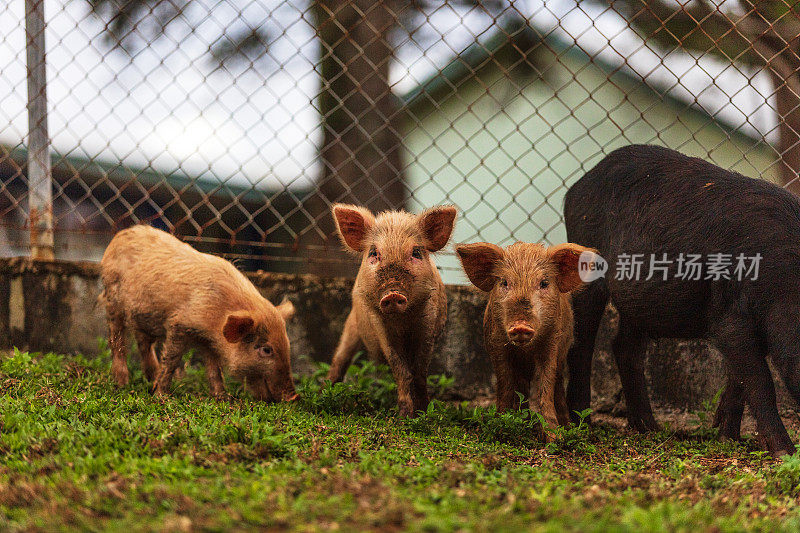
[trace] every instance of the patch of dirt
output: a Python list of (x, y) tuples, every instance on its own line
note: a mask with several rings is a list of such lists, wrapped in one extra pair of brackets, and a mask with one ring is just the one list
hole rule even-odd
[[(696, 430), (701, 423), (696, 413), (683, 410), (667, 408), (654, 408), (654, 414), (657, 421), (661, 424), (668, 423), (671, 430), (681, 433)], [(627, 421), (624, 413), (613, 413), (598, 412), (592, 413), (591, 418), (594, 423), (599, 423), (610, 426), (621, 431), (628, 431)], [(790, 409), (783, 409), (780, 414), (788, 432), (792, 435), (800, 433), (800, 412)], [(757, 433), (755, 420), (750, 414), (747, 407), (742, 420), (741, 432), (743, 436), (748, 435), (753, 436)], [(707, 416), (709, 424), (713, 417), (713, 412)]]

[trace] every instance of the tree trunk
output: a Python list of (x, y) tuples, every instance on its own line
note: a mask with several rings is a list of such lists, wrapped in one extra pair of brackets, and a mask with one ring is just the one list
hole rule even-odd
[[(333, 236), (334, 225), (329, 212), (330, 206), (336, 202), (360, 204), (376, 211), (401, 208), (405, 205), (406, 193), (401, 156), (402, 145), (399, 103), (389, 85), (389, 68), (394, 52), (389, 38), (397, 23), (394, 2), (366, 0), (318, 0), (314, 6), (315, 21), (321, 45), (321, 57), (317, 68), (321, 77), (321, 90), (317, 101), (322, 120), (323, 138), (320, 153), (323, 166), (318, 188), (309, 200), (307, 209), (314, 219), (319, 230), (307, 233), (309, 245), (323, 243), (328, 249), (326, 256), (339, 250), (339, 241)], [(332, 272), (329, 263), (323, 266), (326, 273)]]
[(321, 43), (321, 62), (322, 89), (319, 98), (319, 106), (323, 121), (324, 137), (321, 153), (324, 166), (320, 189), (326, 201), (357, 203), (375, 210), (394, 209), (404, 206), (405, 196), (400, 153), (401, 143), (398, 121), (400, 115), (398, 102), (389, 85), (389, 67), (394, 53), (389, 38), (397, 23), (392, 1), (354, 0), (320, 0), (317, 5), (317, 27)]

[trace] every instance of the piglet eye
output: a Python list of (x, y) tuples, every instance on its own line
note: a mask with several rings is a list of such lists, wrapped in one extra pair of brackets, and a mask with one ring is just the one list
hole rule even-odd
[(424, 257), (423, 256), (421, 248), (417, 247), (415, 247), (412, 252), (412, 257), (420, 260)]
[(378, 253), (376, 247), (375, 248), (374, 246), (370, 248), (368, 255), (368, 257), (372, 258), (376, 258), (378, 255)]
[(543, 279), (540, 283), (540, 288), (543, 289), (547, 288), (549, 286), (549, 282), (547, 279)]
[(506, 279), (501, 279), (499, 283), (500, 287), (506, 289), (508, 288), (508, 283)]
[(271, 357), (274, 353), (274, 351), (270, 345), (264, 345), (266, 346), (259, 347), (258, 350), (259, 355), (263, 357)]

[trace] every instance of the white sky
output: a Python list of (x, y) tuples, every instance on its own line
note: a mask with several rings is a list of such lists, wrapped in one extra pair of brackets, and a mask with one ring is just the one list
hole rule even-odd
[[(120, 51), (110, 51), (101, 39), (101, 23), (90, 15), (85, 0), (46, 0), (50, 125), (54, 148), (64, 154), (153, 168), (166, 173), (176, 171), (194, 175), (212, 175), (233, 183), (264, 186), (306, 186), (319, 172), (315, 145), (320, 141), (319, 120), (313, 104), (320, 82), (313, 68), (318, 50), (306, 10), (309, 1), (255, 0), (241, 11), (212, 0), (196, 0), (186, 16), (192, 24), (174, 23), (167, 36), (135, 54), (133, 61)], [(633, 34), (618, 15), (584, 2), (521, 0), (514, 5), (539, 28), (578, 45), (586, 51), (645, 77), (648, 83), (699, 106), (729, 124), (757, 134), (768, 134), (776, 127), (774, 113), (763, 104), (771, 84), (762, 74), (754, 77), (706, 57), (696, 60), (683, 53), (673, 53), (662, 60)], [(402, 39), (391, 74), (394, 92), (401, 95), (426, 79), (472, 43), (485, 40), (493, 34), (493, 17), (478, 8), (467, 9), (443, 6), (413, 21), (416, 31)], [(0, 9), (0, 120), (0, 142), (15, 145), (23, 139), (27, 128), (26, 105), (23, 0), (16, 0)], [(236, 28), (243, 20), (265, 29), (273, 37), (268, 56), (250, 69), (243, 66), (215, 70), (208, 53), (209, 45), (226, 31)], [(213, 16), (207, 15), (213, 3)]]

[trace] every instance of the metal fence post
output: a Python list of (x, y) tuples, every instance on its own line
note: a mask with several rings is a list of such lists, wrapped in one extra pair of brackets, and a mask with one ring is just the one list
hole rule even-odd
[(28, 111), (29, 135), (28, 140), (28, 177), (29, 199), (30, 249), (32, 259), (53, 260), (54, 256), (51, 169), (47, 116), (45, 27), (44, 0), (25, 0), (26, 16), (26, 45), (27, 67)]

